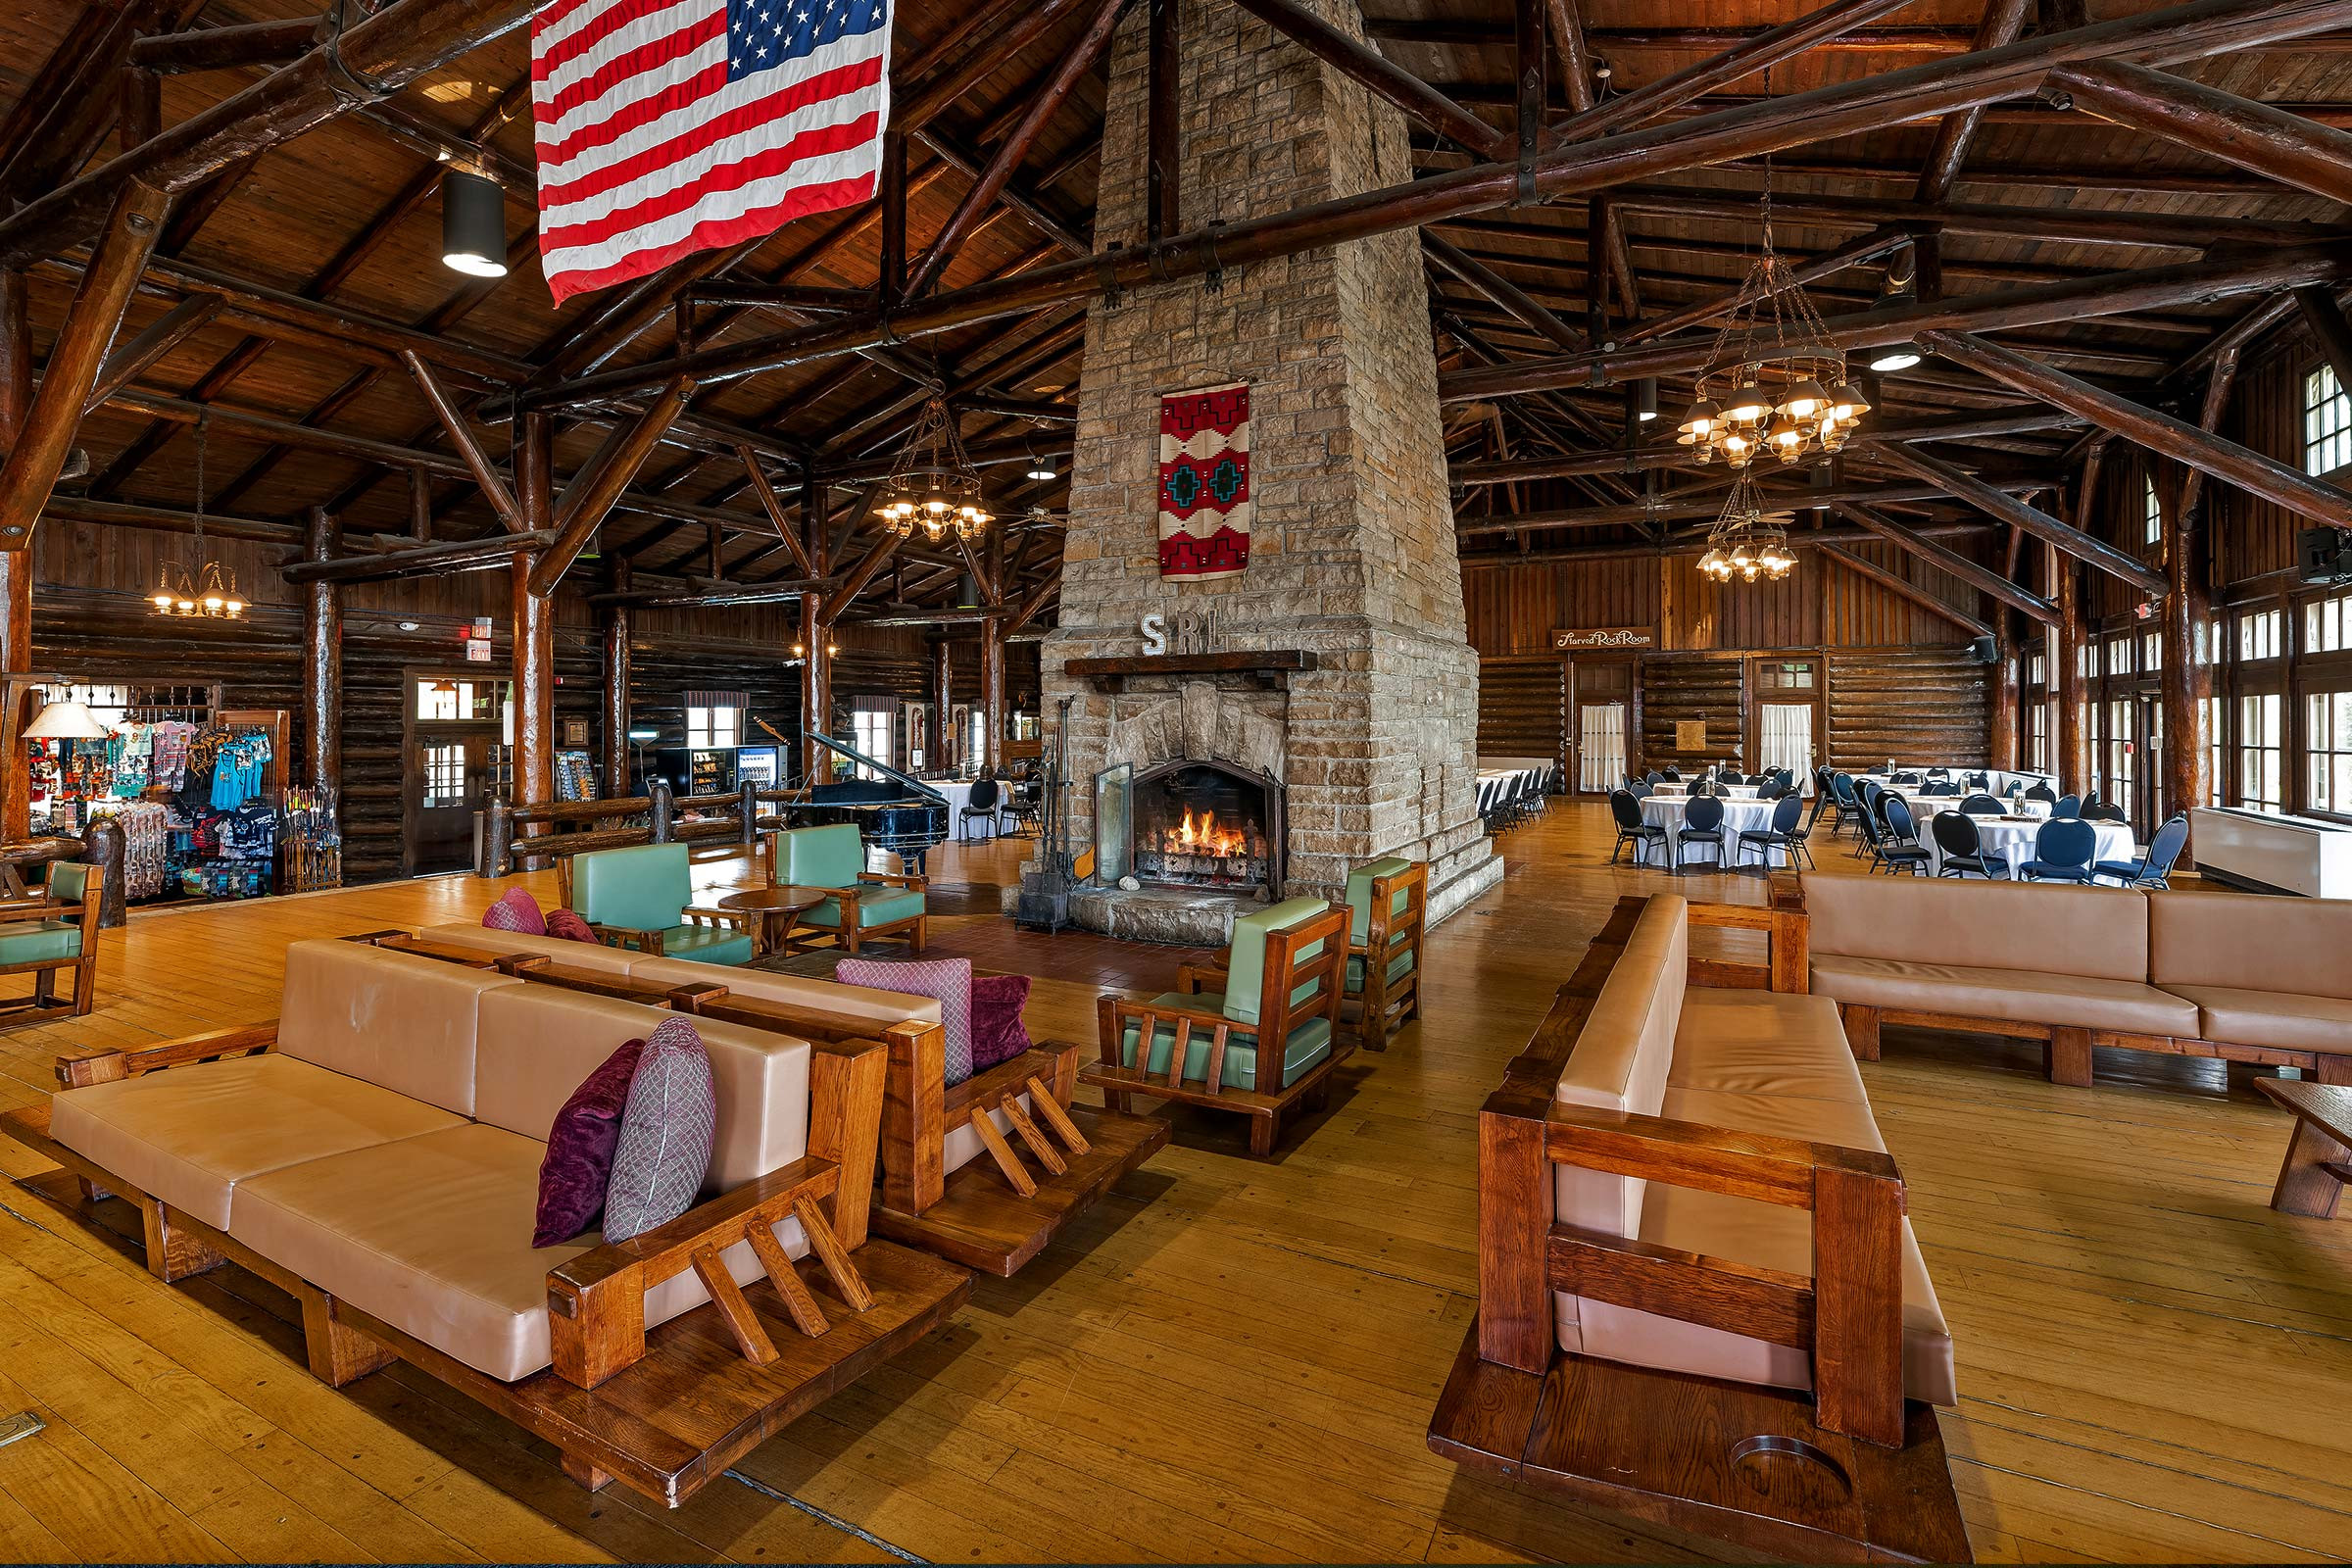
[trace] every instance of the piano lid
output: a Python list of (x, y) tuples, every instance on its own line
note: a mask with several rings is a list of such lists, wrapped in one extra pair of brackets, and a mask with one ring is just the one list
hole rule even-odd
[(922, 782), (856, 750), (833, 737), (819, 732), (804, 729), (805, 737), (861, 766), (870, 768), (902, 785), (915, 797), (944, 807), (950, 804), (945, 796)]

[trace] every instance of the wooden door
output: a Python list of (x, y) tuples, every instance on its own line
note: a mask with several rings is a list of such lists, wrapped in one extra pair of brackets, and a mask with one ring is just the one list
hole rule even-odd
[(1822, 689), (1823, 662), (1817, 659), (1777, 657), (1755, 660), (1750, 681), (1752, 696), (1746, 753), (1749, 773), (1767, 772), (1777, 767), (1788, 767), (1800, 790), (1809, 789), (1812, 770), (1826, 759)]
[(503, 746), (504, 683), (484, 670), (466, 669), (440, 673), (411, 669), (404, 674), (402, 771), (402, 864), (404, 875), (418, 875), (464, 869), (473, 863), (473, 821), (499, 789), (498, 766)]

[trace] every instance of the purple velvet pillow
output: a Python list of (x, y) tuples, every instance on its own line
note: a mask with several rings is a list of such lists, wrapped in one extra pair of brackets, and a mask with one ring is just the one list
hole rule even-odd
[(605, 1206), (607, 1188), (621, 1129), (621, 1119), (646, 1040), (636, 1039), (622, 1045), (585, 1079), (564, 1102), (552, 1125), (540, 1172), (533, 1247), (559, 1247), (594, 1228)]
[(972, 981), (972, 1063), (974, 1072), (988, 1069), (1026, 1051), (1032, 1043), (1021, 1016), (1031, 986), (1030, 976), (1007, 974), (977, 977)]
[(968, 1080), (974, 1069), (972, 1017), (973, 988), (970, 960), (961, 958), (892, 961), (846, 958), (839, 961), (833, 977), (840, 983), (933, 998), (940, 1002), (945, 1043), (945, 1083), (951, 1087)]
[(547, 924), (534, 898), (524, 890), (517, 888), (512, 890), (485, 911), (482, 921), (483, 927), (520, 934), (547, 935)]
[(546, 921), (546, 934), (553, 938), (578, 941), (595, 945), (600, 942), (594, 931), (581, 915), (571, 909), (560, 907), (549, 912)]
[(694, 1026), (683, 1018), (670, 1018), (658, 1025), (648, 1040), (629, 1088), (606, 1195), (603, 1233), (607, 1243), (628, 1240), (682, 1215), (693, 1205), (709, 1170), (713, 1147), (715, 1108), (713, 1081), (707, 1052)]

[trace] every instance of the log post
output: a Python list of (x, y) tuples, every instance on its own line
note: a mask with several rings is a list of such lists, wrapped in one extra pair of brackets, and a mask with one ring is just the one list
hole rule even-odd
[(2020, 718), (2020, 656), (2018, 643), (2009, 626), (2010, 617), (2006, 611), (1998, 611), (1995, 616), (1998, 628), (1996, 661), (1993, 666), (1987, 756), (1988, 767), (2012, 771), (2018, 766)]
[[(529, 551), (515, 551), (512, 558), (514, 706), (513, 800), (517, 806), (541, 804), (553, 799), (554, 604), (552, 596), (532, 593), (530, 583), (535, 559)], [(547, 416), (526, 416), (515, 458), (518, 505), (534, 531), (553, 526), (552, 427)]]
[(90, 825), (83, 835), (85, 848), (80, 861), (98, 868), (100, 883), (100, 925), (103, 930), (121, 928), (126, 923), (125, 858), (126, 840), (120, 822), (111, 817), (103, 817)]
[[(2164, 657), (2158, 679), (2165, 747), (2163, 783), (2166, 799), (2159, 810), (2186, 813), (2207, 803), (2210, 737), (2206, 699), (2210, 689), (2209, 648), (2201, 646), (2200, 632), (2210, 626), (2211, 612), (2205, 566), (2202, 507), (2182, 505), (2184, 487), (2178, 466), (2168, 465), (2156, 487), (2163, 517), (2168, 592), (2164, 599), (2162, 622)], [(2178, 862), (2182, 869), (2193, 865), (2193, 843)]]
[[(341, 587), (329, 578), (308, 583), (304, 601), (302, 670), (307, 777), (314, 787), (340, 792), (342, 752)], [(305, 560), (321, 564), (334, 559), (340, 550), (340, 520), (321, 507), (313, 507), (308, 514)]]
[(738, 803), (740, 843), (748, 852), (758, 845), (759, 786), (751, 779), (743, 778), (738, 783)]
[[(631, 655), (631, 611), (626, 599), (614, 599), (604, 608), (603, 667), (604, 794), (614, 799), (630, 794)], [(632, 567), (627, 558), (614, 554), (610, 564), (610, 587), (614, 594), (625, 595), (631, 590)]]
[[(0, 445), (13, 450), (23, 430), (31, 396), (31, 349), (26, 314), (26, 280), (21, 269), (0, 269)], [(31, 551), (0, 551), (0, 676), (28, 674), (31, 669), (31, 627), (34, 564)], [(29, 837), (29, 756), (21, 743), (0, 760), (0, 840), (15, 841)], [(29, 721), (29, 692), (19, 690), (12, 699), (20, 709), (5, 726), (5, 733), (17, 736)], [(17, 526), (29, 531), (37, 512), (18, 515), (0, 515), (0, 526)]]
[(492, 796), (485, 807), (485, 830), (481, 839), (474, 873), (477, 877), (494, 878), (509, 874), (512, 868), (511, 855), (514, 832), (513, 807), (503, 798)]
[(2071, 558), (2052, 550), (2048, 559), (2054, 578), (2059, 616), (2056, 667), (2051, 676), (2058, 703), (2056, 749), (2052, 768), (2058, 774), (2061, 793), (2085, 789), (2090, 767), (2082, 664), (2086, 636), (2081, 602), (2079, 564)]
[[(827, 651), (830, 630), (823, 617), (824, 598), (813, 591), (801, 597), (801, 634), (804, 640), (805, 656), (802, 671), (802, 723), (805, 731), (829, 734), (831, 708), (831, 658)], [(825, 765), (831, 754), (811, 740), (803, 739), (803, 783), (811, 786), (823, 780), (828, 770)]]
[(651, 824), (650, 835), (652, 843), (662, 844), (673, 842), (675, 813), (672, 790), (665, 778), (656, 777), (649, 784), (647, 794), (649, 799)]
[(982, 622), (980, 676), (980, 696), (985, 727), (982, 762), (992, 772), (1001, 765), (1004, 756), (1004, 647), (999, 621), (993, 617)]
[(960, 739), (954, 732), (952, 712), (953, 684), (950, 642), (944, 638), (933, 645), (933, 695), (936, 711), (935, 719), (937, 766), (953, 771), (957, 765), (956, 751)]

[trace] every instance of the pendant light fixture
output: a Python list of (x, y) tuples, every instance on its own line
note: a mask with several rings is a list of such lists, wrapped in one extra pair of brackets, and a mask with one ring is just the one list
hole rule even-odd
[(1843, 355), (1830, 346), (1821, 317), (1773, 244), (1771, 160), (1765, 156), (1759, 252), (1697, 377), (1694, 400), (1680, 425), (1680, 444), (1692, 447), (1699, 463), (1721, 458), (1734, 468), (1744, 468), (1766, 450), (1786, 464), (1833, 454), (1842, 447), (1870, 403), (1846, 381)]
[(494, 181), (475, 173), (451, 168), (442, 179), (443, 219), (443, 258), (445, 266), (466, 275), (486, 278), (502, 277), (508, 272), (506, 224), (503, 189)]
[(1699, 561), (1699, 570), (1720, 582), (1764, 580), (1779, 581), (1788, 576), (1796, 563), (1787, 537), (1787, 513), (1765, 513), (1751, 473), (1744, 468), (1737, 474), (1725, 507), (1709, 533), (1709, 548)]
[(192, 520), (194, 571), (166, 560), (161, 565), (156, 589), (150, 594), (151, 614), (177, 618), (198, 616), (238, 621), (246, 610), (233, 571), (206, 555), (203, 535), (209, 416), (209, 411), (200, 414), (196, 421), (195, 480)]
[(994, 516), (981, 506), (981, 481), (965, 451), (944, 398), (935, 394), (928, 400), (883, 486), (887, 501), (880, 511), (887, 525), (902, 537), (910, 537), (919, 524), (934, 543), (952, 530), (966, 543), (978, 539)]

